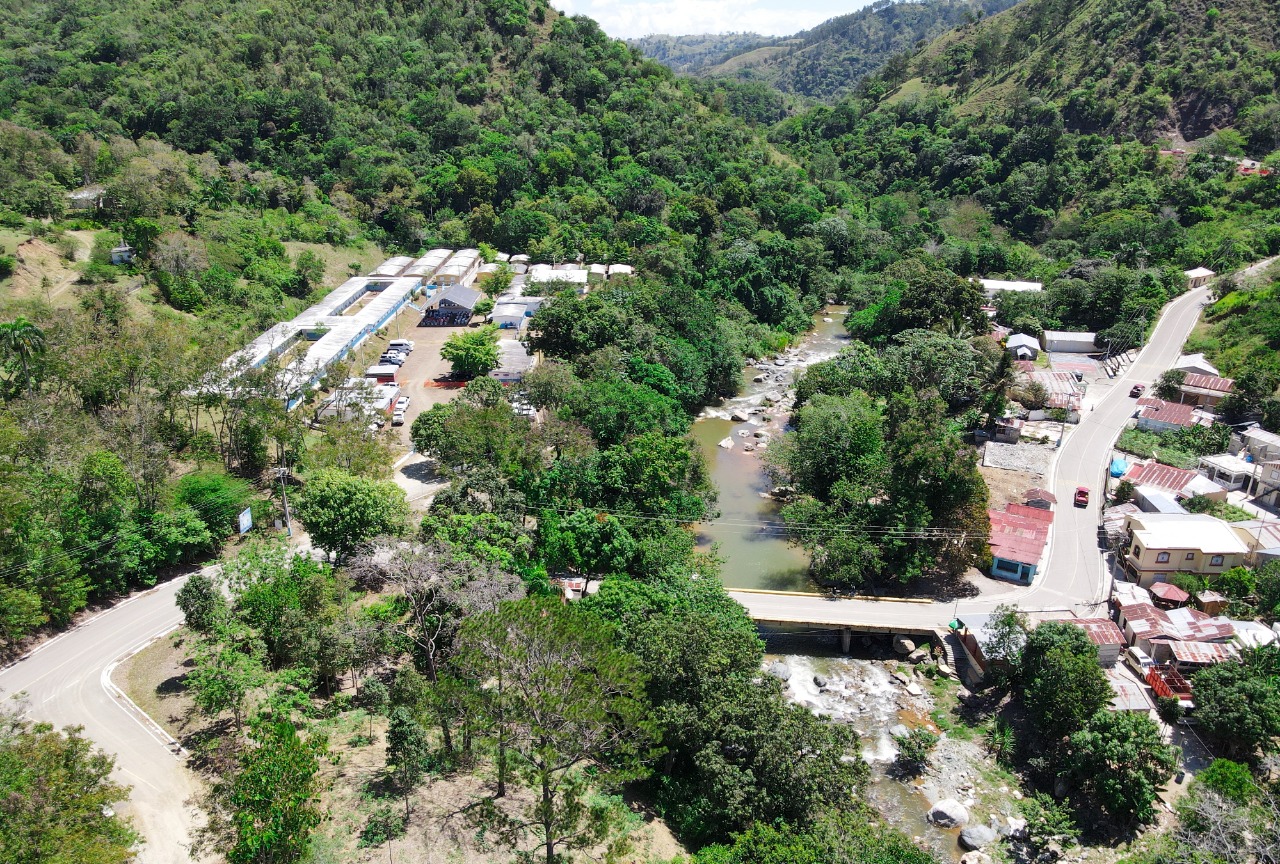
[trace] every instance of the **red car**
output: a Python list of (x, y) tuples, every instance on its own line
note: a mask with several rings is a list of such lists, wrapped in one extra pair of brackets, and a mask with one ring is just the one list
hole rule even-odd
[(1086, 507), (1089, 502), (1090, 491), (1088, 487), (1084, 486), (1078, 486), (1075, 492), (1074, 499), (1075, 506), (1080, 507)]
[(1147, 386), (1143, 384), (1135, 384), (1129, 392), (1129, 398), (1138, 398), (1142, 396)]

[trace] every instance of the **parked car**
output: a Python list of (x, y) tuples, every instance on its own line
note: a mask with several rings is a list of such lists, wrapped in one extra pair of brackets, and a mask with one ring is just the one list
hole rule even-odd
[(1078, 486), (1074, 495), (1074, 504), (1078, 507), (1085, 507), (1089, 504), (1090, 491), (1088, 487), (1084, 486)]
[(401, 396), (396, 399), (394, 407), (395, 412), (402, 412), (406, 411), (410, 403), (410, 398), (407, 396)]
[(402, 355), (396, 354), (383, 354), (380, 358), (380, 363), (400, 366), (404, 364), (405, 359)]
[(393, 413), (392, 420), (392, 426), (402, 426), (405, 422), (405, 414), (403, 410), (397, 410)]
[(396, 339), (390, 341), (388, 345), (388, 349), (400, 350), (407, 354), (415, 348), (415, 341), (404, 339)]
[(1154, 667), (1155, 664), (1151, 657), (1145, 653), (1142, 649), (1135, 647), (1129, 647), (1124, 653), (1124, 661), (1134, 672), (1141, 679), (1145, 680), (1148, 670)]
[(1129, 398), (1138, 398), (1142, 396), (1147, 386), (1143, 384), (1136, 384), (1129, 390)]

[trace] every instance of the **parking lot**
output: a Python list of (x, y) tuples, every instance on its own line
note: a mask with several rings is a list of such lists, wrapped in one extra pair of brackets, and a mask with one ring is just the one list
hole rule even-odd
[[(408, 307), (385, 328), (385, 334), (373, 337), (361, 347), (354, 374), (361, 374), (364, 368), (377, 362), (378, 357), (392, 339), (410, 339), (416, 344), (396, 377), (402, 395), (410, 399), (403, 426), (389, 427), (406, 454), (412, 447), (410, 432), (414, 418), (434, 405), (450, 401), (461, 391), (462, 385), (437, 381), (451, 372), (451, 364), (440, 356), (441, 348), (451, 335), (466, 328), (459, 326), (419, 326), (420, 313)], [(394, 477), (417, 506), (425, 508), (429, 500), (423, 493), (434, 492), (441, 483), (421, 457), (414, 456), (402, 462)], [(516, 330), (503, 330), (500, 339), (515, 339)]]

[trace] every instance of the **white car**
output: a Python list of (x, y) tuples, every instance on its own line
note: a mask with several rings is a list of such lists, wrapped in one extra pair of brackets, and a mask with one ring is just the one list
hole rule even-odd
[(392, 426), (402, 426), (405, 422), (405, 414), (403, 410), (398, 410), (393, 413), (392, 420)]
[(1139, 678), (1145, 681), (1147, 672), (1156, 665), (1151, 657), (1145, 653), (1142, 649), (1135, 647), (1129, 647), (1124, 653), (1124, 661), (1134, 672)]
[(407, 396), (401, 396), (396, 399), (394, 407), (394, 411), (402, 413), (406, 411), (410, 403), (410, 398)]
[(414, 340), (397, 339), (389, 341), (388, 350), (398, 350), (407, 354), (413, 350), (415, 346)]

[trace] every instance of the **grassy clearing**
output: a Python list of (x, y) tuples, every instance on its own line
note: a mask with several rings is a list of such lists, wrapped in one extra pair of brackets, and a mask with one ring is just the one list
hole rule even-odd
[(301, 251), (310, 251), (318, 256), (325, 264), (324, 285), (329, 288), (335, 288), (352, 276), (350, 264), (358, 264), (358, 274), (368, 273), (388, 257), (379, 246), (366, 242), (360, 247), (335, 247), (323, 244), (295, 242), (285, 242), (285, 247), (290, 257), (295, 258)]

